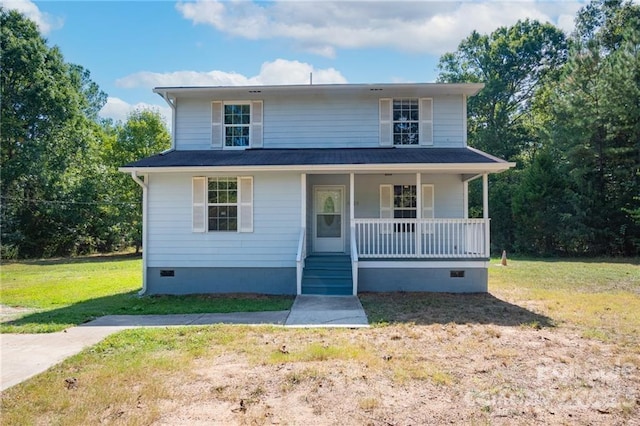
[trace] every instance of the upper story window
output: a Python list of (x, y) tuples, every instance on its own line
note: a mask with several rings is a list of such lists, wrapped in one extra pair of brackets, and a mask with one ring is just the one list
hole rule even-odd
[(248, 147), (250, 142), (251, 106), (251, 104), (224, 104), (224, 147)]
[(417, 99), (393, 99), (393, 145), (419, 145), (419, 108)]
[(242, 149), (250, 147), (262, 147), (263, 143), (263, 101), (214, 101), (212, 104), (212, 112), (211, 121), (212, 125), (211, 144), (213, 148), (236, 149)]
[(401, 98), (395, 99), (387, 98), (379, 99), (380, 146), (424, 146), (433, 145), (433, 100), (430, 98)]

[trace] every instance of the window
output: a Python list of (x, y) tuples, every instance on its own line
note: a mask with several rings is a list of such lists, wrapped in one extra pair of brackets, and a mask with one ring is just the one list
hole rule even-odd
[(253, 232), (253, 177), (193, 177), (193, 232), (205, 232), (209, 231), (222, 232)]
[(250, 104), (224, 104), (224, 143), (225, 147), (249, 147), (251, 109)]
[[(413, 219), (417, 218), (418, 201), (416, 185), (396, 185), (384, 184), (380, 186), (380, 218), (385, 219)], [(430, 184), (423, 184), (421, 187), (421, 199), (420, 206), (422, 219), (430, 219), (434, 217), (434, 185)], [(411, 223), (406, 224), (386, 225), (381, 227), (383, 233), (400, 232), (415, 232), (415, 224)], [(432, 232), (430, 224), (423, 224), (423, 232)]]
[(402, 146), (433, 145), (433, 100), (430, 98), (396, 99), (384, 98), (379, 100), (380, 145), (385, 146)]
[[(396, 219), (414, 219), (417, 217), (416, 212), (416, 202), (417, 198), (416, 193), (416, 185), (394, 185), (393, 188), (394, 195), (393, 200), (393, 217)], [(395, 224), (395, 232), (415, 232), (415, 224)]]
[(237, 179), (228, 177), (208, 178), (208, 231), (236, 231), (238, 222), (238, 196)]
[(214, 101), (212, 104), (212, 114), (211, 118), (212, 128), (211, 140), (213, 148), (236, 149), (244, 149), (250, 147), (262, 147), (262, 139), (263, 101)]
[(394, 196), (393, 201), (393, 208), (394, 210), (393, 217), (397, 219), (402, 218), (416, 218), (416, 204), (417, 200), (416, 191), (416, 185), (393, 185), (393, 192)]
[(419, 111), (417, 99), (405, 99), (399, 100), (393, 99), (393, 145), (418, 145), (419, 141)]

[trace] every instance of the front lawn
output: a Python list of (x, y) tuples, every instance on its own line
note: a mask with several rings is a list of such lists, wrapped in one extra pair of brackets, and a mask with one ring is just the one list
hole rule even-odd
[(597, 261), (513, 260), (507, 268), (491, 265), (489, 295), (466, 295), (398, 293), (361, 295), (361, 300), (375, 326), (368, 329), (298, 329), (220, 325), (214, 326), (127, 330), (114, 335), (45, 372), (2, 393), (0, 409), (7, 424), (283, 424), (352, 424), (356, 425), (421, 424), (634, 424), (640, 415), (640, 262), (602, 259)]
[(139, 297), (137, 294), (141, 287), (141, 258), (134, 255), (116, 255), (42, 261), (11, 262), (3, 265), (1, 271), (2, 291), (0, 295), (0, 303), (7, 306), (25, 308), (30, 312), (17, 319), (0, 323), (0, 333), (34, 333), (59, 331), (91, 320), (104, 315), (121, 314), (154, 314), (217, 313), (285, 310), (289, 309), (293, 301), (293, 297), (257, 296), (207, 296), (203, 295)]

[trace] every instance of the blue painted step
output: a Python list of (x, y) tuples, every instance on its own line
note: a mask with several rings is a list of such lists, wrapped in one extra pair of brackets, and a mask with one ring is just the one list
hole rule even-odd
[(339, 255), (316, 255), (305, 258), (305, 268), (303, 273), (302, 286), (302, 294), (308, 294), (333, 295), (352, 295), (352, 289), (351, 260), (349, 256)]

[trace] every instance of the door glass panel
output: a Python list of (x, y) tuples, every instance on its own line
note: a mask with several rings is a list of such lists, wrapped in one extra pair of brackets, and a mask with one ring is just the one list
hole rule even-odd
[(334, 214), (317, 214), (317, 223), (316, 236), (322, 238), (341, 238), (341, 216)]

